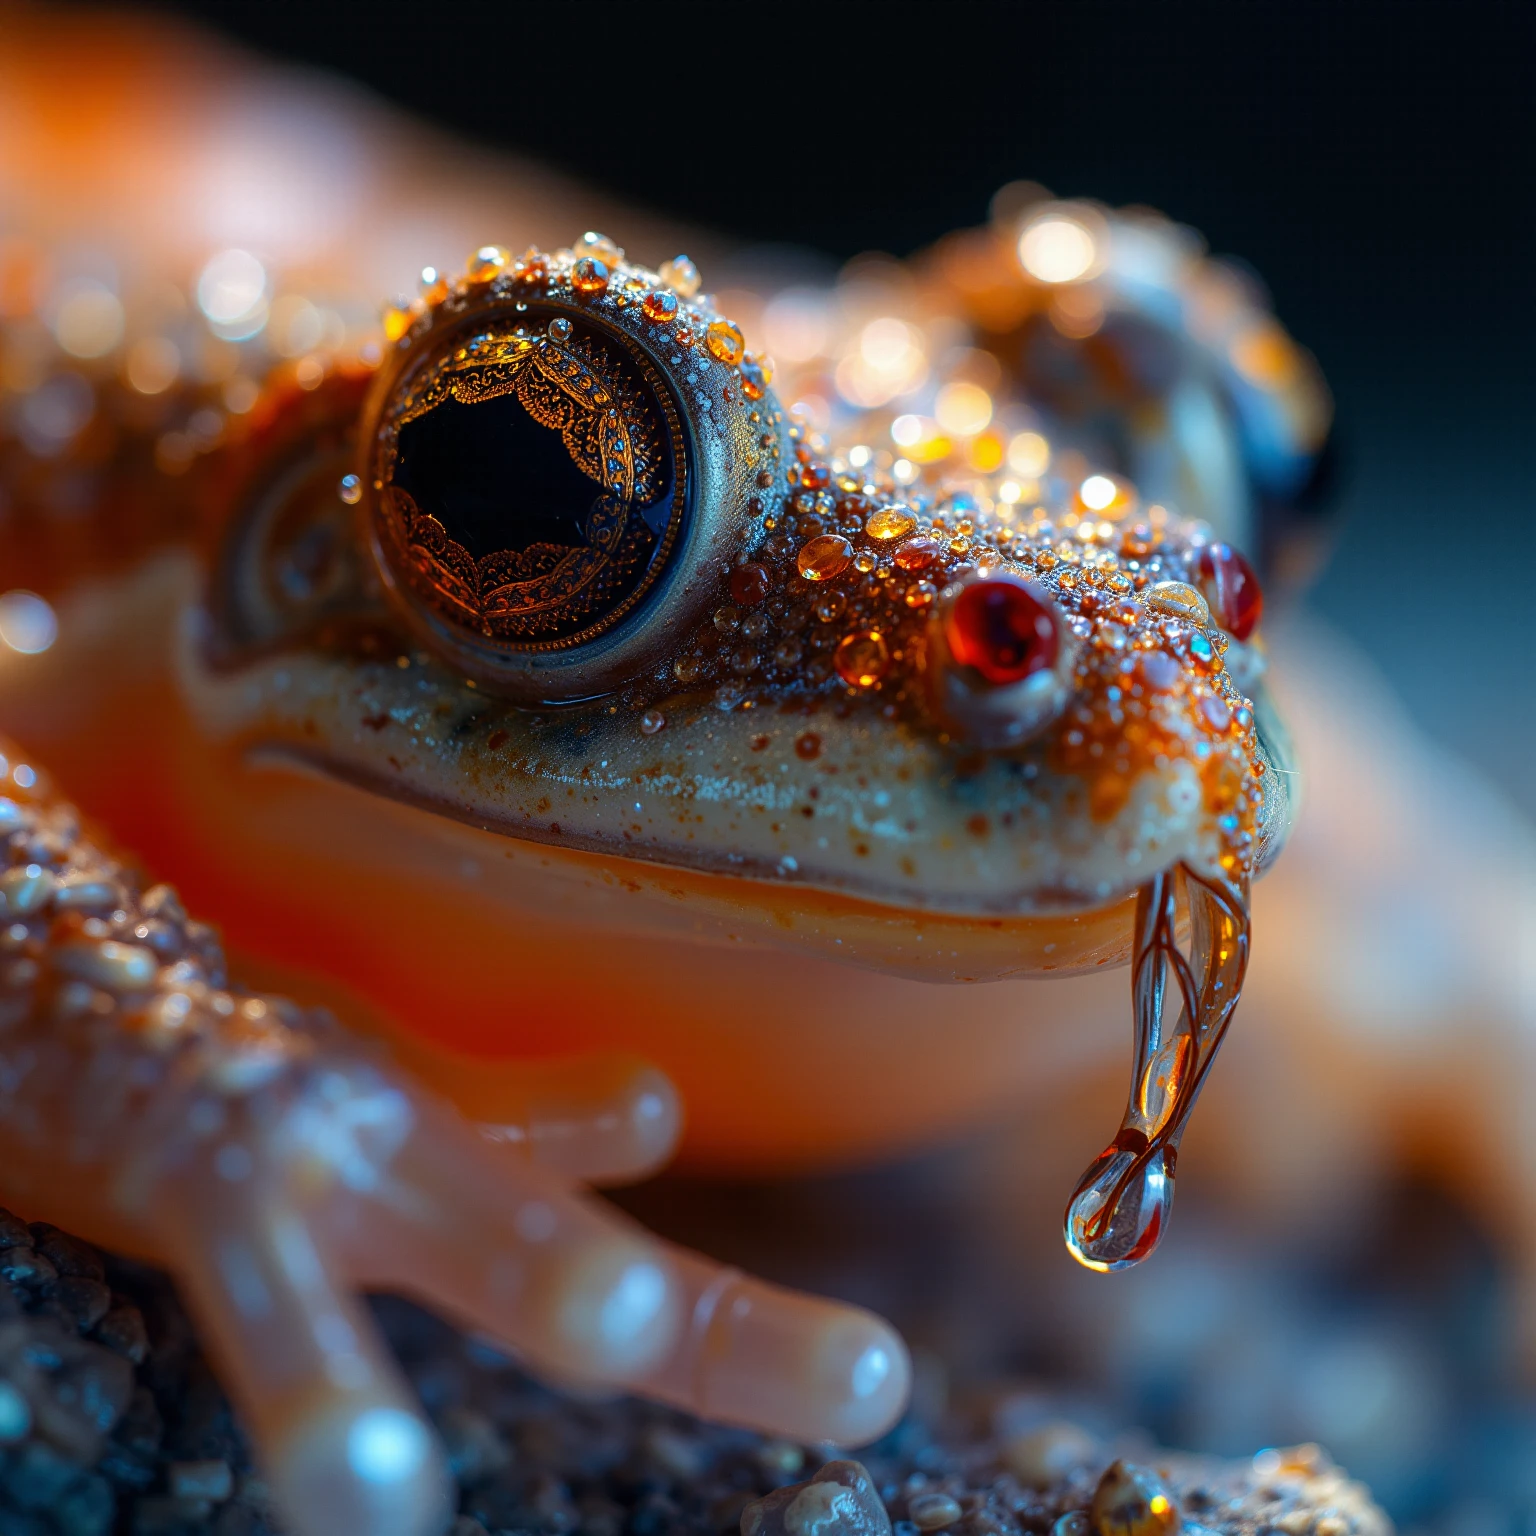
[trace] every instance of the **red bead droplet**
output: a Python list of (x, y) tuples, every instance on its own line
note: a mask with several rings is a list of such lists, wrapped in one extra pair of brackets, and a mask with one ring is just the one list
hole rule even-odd
[(989, 684), (1012, 684), (1056, 664), (1062, 643), (1054, 606), (1024, 582), (1011, 577), (998, 577), (977, 580), (964, 587), (955, 600), (946, 619), (945, 634), (954, 661), (974, 668)]
[(1263, 597), (1258, 579), (1252, 567), (1243, 555), (1225, 543), (1214, 543), (1201, 550), (1197, 566), (1198, 586), (1206, 598), (1215, 621), (1237, 640), (1245, 641), (1252, 635), (1262, 615)]

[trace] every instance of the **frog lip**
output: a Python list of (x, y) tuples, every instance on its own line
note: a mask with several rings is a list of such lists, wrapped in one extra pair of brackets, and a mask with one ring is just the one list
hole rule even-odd
[[(1080, 781), (1050, 772), (1043, 753), (961, 755), (936, 738), (864, 707), (792, 714), (766, 708), (726, 713), (698, 698), (663, 701), (649, 731), (640, 711), (599, 704), (539, 713), (491, 700), (430, 663), (366, 661), (314, 649), (255, 657), (234, 670), (210, 669), (193, 656), (183, 671), (188, 697), (206, 729), (235, 743), (257, 764), (304, 769), (502, 836), (701, 872), (841, 893), (902, 911), (967, 916), (1019, 916), (1091, 909), (1117, 899), (1196, 849), (1202, 812), (1198, 784), (1185, 766), (1143, 776), (1115, 821), (1096, 823), (1086, 809)], [(1282, 789), (1268, 817), (1267, 857), (1277, 849), (1285, 820)]]

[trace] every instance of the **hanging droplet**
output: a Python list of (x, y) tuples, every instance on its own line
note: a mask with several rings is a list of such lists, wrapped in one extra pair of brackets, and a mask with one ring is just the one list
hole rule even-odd
[[(1138, 893), (1131, 983), (1135, 1018), (1135, 1056), (1130, 1097), (1120, 1131), (1080, 1179), (1066, 1210), (1065, 1235), (1069, 1252), (1086, 1267), (1103, 1272), (1128, 1268), (1146, 1258), (1162, 1239), (1171, 1212), (1178, 1145), (1193, 1106), (1220, 1045), (1238, 1001), (1247, 964), (1249, 928), (1247, 877), (1211, 878), (1180, 865), (1155, 877)], [(1188, 910), (1190, 936), (1187, 956), (1177, 948), (1180, 893)], [(1176, 1019), (1164, 1005), (1169, 993), (1180, 1001)]]
[(1100, 1155), (1081, 1180), (1068, 1206), (1065, 1235), (1070, 1253), (1086, 1267), (1105, 1273), (1136, 1265), (1156, 1248), (1166, 1225), (1173, 1198), (1173, 1148), (1147, 1149), (1144, 1139), (1139, 1146), (1124, 1133)]

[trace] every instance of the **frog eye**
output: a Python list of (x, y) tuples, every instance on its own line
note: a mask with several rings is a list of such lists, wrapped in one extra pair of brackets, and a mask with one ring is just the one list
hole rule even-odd
[(995, 574), (973, 578), (948, 588), (937, 605), (928, 632), (930, 691), (935, 709), (961, 738), (986, 749), (1005, 748), (1027, 740), (1060, 714), (1070, 694), (1078, 645), (1055, 603), (1038, 585), (1013, 575)]
[(401, 339), (380, 375), (364, 426), (366, 513), (372, 548), (386, 588), (417, 631), (454, 665), (511, 697), (547, 701), (590, 696), (624, 684), (669, 655), (681, 627), (695, 620), (778, 476), (778, 415), (736, 331), (640, 269), (587, 257), (568, 261), (530, 256), (521, 267), (503, 266), (489, 283), (474, 277), (424, 311)]

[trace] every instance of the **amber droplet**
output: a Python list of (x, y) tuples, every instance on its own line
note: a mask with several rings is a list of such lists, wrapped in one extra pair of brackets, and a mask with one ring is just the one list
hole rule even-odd
[(904, 597), (905, 605), (913, 609), (924, 609), (933, 603), (937, 595), (937, 588), (932, 582), (919, 581), (907, 588)]
[(825, 623), (832, 623), (842, 616), (847, 606), (847, 598), (845, 593), (834, 588), (818, 596), (814, 605), (814, 613), (818, 621)]
[(1124, 533), (1120, 542), (1119, 551), (1123, 558), (1136, 560), (1145, 559), (1152, 551), (1157, 542), (1156, 534), (1149, 525), (1139, 523), (1133, 526)]
[(1180, 1512), (1167, 1487), (1153, 1471), (1118, 1459), (1104, 1472), (1094, 1493), (1090, 1508), (1090, 1516), (1096, 1536), (1176, 1536), (1181, 1526)]
[(717, 320), (709, 325), (706, 332), (706, 346), (711, 355), (720, 362), (733, 366), (741, 362), (744, 354), (744, 338), (739, 328), (729, 321)]
[(744, 357), (739, 368), (742, 385), (742, 392), (748, 400), (755, 401), (761, 400), (766, 392), (768, 377), (760, 363), (751, 357)]
[(1227, 544), (1218, 542), (1201, 549), (1197, 564), (1198, 584), (1217, 623), (1236, 639), (1245, 641), (1252, 635), (1262, 616), (1263, 604), (1262, 590), (1253, 568), (1242, 554)]
[(830, 481), (830, 467), (817, 459), (801, 466), (801, 483), (806, 489), (824, 489)]
[(524, 284), (531, 285), (543, 283), (548, 278), (548, 265), (546, 257), (535, 247), (530, 246), (518, 262), (515, 275), (517, 281)]
[(820, 582), (833, 579), (844, 571), (853, 559), (853, 547), (846, 538), (835, 534), (826, 534), (811, 539), (801, 547), (797, 559), (798, 572), (807, 580)]
[(907, 572), (915, 572), (927, 569), (940, 559), (943, 552), (942, 547), (936, 540), (925, 537), (918, 537), (909, 540), (897, 548), (893, 557), (896, 567)]
[(701, 285), (701, 277), (698, 269), (688, 256), (681, 254), (663, 263), (659, 270), (659, 277), (683, 299), (690, 299), (698, 293)]
[(800, 735), (794, 743), (794, 749), (797, 756), (804, 760), (813, 760), (820, 756), (821, 748), (821, 738), (817, 733), (808, 731)]
[(885, 674), (889, 665), (889, 652), (885, 639), (878, 630), (860, 630), (845, 636), (840, 642), (834, 654), (834, 665), (840, 677), (851, 687), (866, 689), (875, 686)]
[(750, 607), (760, 603), (767, 597), (771, 587), (771, 579), (765, 567), (756, 563), (749, 563), (735, 568), (729, 577), (728, 586), (734, 602), (743, 607)]
[(588, 231), (575, 243), (574, 250), (578, 256), (589, 256), (604, 263), (611, 268), (615, 266), (623, 259), (624, 251), (611, 239), (605, 235), (594, 231)]
[(505, 247), (497, 245), (487, 245), (479, 248), (470, 256), (466, 265), (466, 277), (473, 282), (487, 282), (493, 279), (505, 269), (511, 260), (511, 254)]
[(1148, 609), (1198, 625), (1210, 624), (1211, 615), (1204, 596), (1194, 587), (1182, 582), (1164, 581), (1153, 585), (1148, 592), (1145, 601)]
[(657, 324), (666, 324), (671, 322), (678, 313), (679, 306), (676, 294), (664, 289), (656, 289), (647, 293), (641, 305), (646, 318)]
[(1059, 623), (1053, 604), (1034, 588), (1015, 577), (997, 576), (969, 582), (956, 597), (944, 622), (944, 633), (952, 658), (961, 665), (973, 667), (989, 684), (1004, 685), (1018, 682), (1034, 673), (1055, 666), (1061, 647)]
[(878, 508), (869, 515), (864, 528), (870, 538), (884, 542), (901, 538), (912, 532), (916, 525), (916, 520), (906, 508), (898, 505)]
[(594, 257), (583, 257), (575, 262), (571, 274), (572, 286), (580, 293), (587, 296), (593, 296), (603, 293), (607, 288), (610, 274), (608, 266), (602, 261)]

